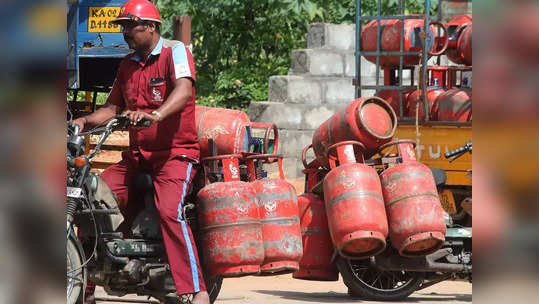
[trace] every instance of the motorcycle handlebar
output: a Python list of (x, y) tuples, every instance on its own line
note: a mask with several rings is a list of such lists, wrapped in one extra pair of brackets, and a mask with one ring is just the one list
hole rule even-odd
[[(117, 115), (107, 123), (105, 127), (105, 131), (100, 138), (93, 151), (88, 155), (88, 159), (93, 158), (100, 150), (101, 146), (108, 137), (113, 131), (121, 129), (125, 129), (129, 126), (130, 122), (129, 118), (124, 115)], [(148, 127), (152, 124), (151, 120), (143, 118), (134, 126), (141, 127)]]
[(444, 154), (445, 158), (450, 158), (460, 154), (464, 154), (466, 152), (471, 152), (472, 150), (472, 142), (471, 140), (468, 142), (463, 146), (448, 152), (447, 152)]

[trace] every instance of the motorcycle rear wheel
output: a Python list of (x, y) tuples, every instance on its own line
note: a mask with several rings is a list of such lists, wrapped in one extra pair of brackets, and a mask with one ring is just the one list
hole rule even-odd
[(349, 294), (354, 297), (371, 300), (382, 301), (395, 301), (404, 299), (420, 288), (424, 278), (424, 274), (419, 272), (404, 272), (383, 271), (370, 265), (368, 260), (351, 260), (338, 256), (336, 263), (337, 267), (343, 278), (344, 283), (349, 289)]
[(82, 295), (82, 291), (84, 284), (84, 275), (82, 266), (82, 261), (79, 253), (76, 246), (72, 240), (68, 238), (66, 245), (66, 250), (67, 254), (66, 258), (67, 272), (66, 276), (67, 284), (67, 293), (66, 304), (77, 304), (81, 302)]

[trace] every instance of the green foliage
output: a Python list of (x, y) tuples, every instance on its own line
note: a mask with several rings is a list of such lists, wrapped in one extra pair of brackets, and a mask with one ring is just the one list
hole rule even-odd
[[(106, 93), (100, 92), (99, 93), (95, 92), (93, 93), (89, 93), (90, 95), (90, 101), (92, 100), (93, 96), (93, 94), (98, 94), (96, 98), (96, 104), (99, 105), (104, 105), (108, 97), (109, 93)], [(85, 101), (87, 92), (83, 91), (79, 91), (77, 95), (77, 102), (81, 102)], [(70, 101), (74, 99), (74, 91), (70, 90), (67, 93), (67, 100), (71, 100)]]
[[(356, 1), (351, 0), (176, 0), (158, 0), (158, 8), (164, 21), (162, 29), (164, 38), (172, 38), (172, 16), (181, 15), (192, 16), (192, 34), (193, 52), (197, 73), (197, 99), (199, 104), (239, 109), (245, 109), (251, 101), (267, 100), (267, 85), (269, 76), (286, 74), (290, 65), (290, 54), (292, 50), (306, 47), (307, 30), (310, 23), (320, 22), (335, 23), (355, 23), (355, 9)], [(381, 11), (383, 15), (398, 14), (398, 0), (382, 0)], [(406, 0), (406, 13), (424, 13), (424, 2), (419, 0)], [(376, 0), (362, 0), (362, 15), (374, 15), (377, 11)], [(433, 0), (431, 5), (434, 11), (438, 1)]]

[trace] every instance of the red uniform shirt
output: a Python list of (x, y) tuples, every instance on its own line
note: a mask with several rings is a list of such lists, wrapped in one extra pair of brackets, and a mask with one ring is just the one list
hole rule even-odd
[(173, 83), (180, 78), (190, 78), (193, 82), (192, 97), (181, 111), (167, 117), (158, 123), (153, 124), (147, 128), (130, 127), (130, 150), (139, 150), (146, 159), (150, 160), (155, 157), (162, 158), (157, 155), (165, 155), (176, 156), (181, 155), (198, 160), (199, 156), (199, 149), (195, 119), (195, 90), (194, 86), (195, 76), (194, 62), (190, 51), (182, 42), (166, 40), (161, 38), (145, 63), (136, 53), (128, 54), (121, 62), (116, 79), (107, 102), (125, 109), (143, 111), (149, 113), (159, 108), (173, 90)]

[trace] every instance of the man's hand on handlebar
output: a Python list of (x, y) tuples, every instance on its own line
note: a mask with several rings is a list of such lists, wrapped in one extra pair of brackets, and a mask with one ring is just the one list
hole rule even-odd
[(145, 119), (150, 121), (152, 124), (158, 122), (159, 118), (155, 115), (151, 114), (141, 111), (135, 111), (127, 110), (121, 113), (130, 119), (132, 125), (134, 125), (138, 124), (141, 120)]
[(78, 129), (82, 132), (84, 130), (86, 123), (86, 119), (85, 117), (81, 117), (76, 119), (71, 123), (79, 125), (80, 129)]

